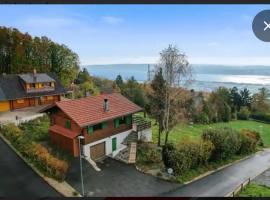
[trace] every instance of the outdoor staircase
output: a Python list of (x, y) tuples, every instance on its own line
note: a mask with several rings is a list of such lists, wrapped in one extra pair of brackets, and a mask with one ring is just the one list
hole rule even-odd
[(119, 152), (114, 158), (115, 159), (123, 162), (127, 164), (132, 164), (136, 162), (136, 158), (137, 144), (136, 142), (131, 142), (130, 145), (129, 145), (124, 149)]
[(132, 132), (126, 137), (122, 143), (122, 144), (127, 145), (131, 144), (133, 142), (137, 142), (138, 138), (138, 133), (134, 131), (130, 131)]
[(123, 162), (128, 164), (135, 163), (136, 161), (136, 149), (137, 145), (136, 143), (138, 139), (138, 133), (134, 131), (130, 131), (132, 132), (126, 137), (122, 143), (122, 144), (127, 146), (127, 147), (120, 151), (114, 158), (115, 159)]

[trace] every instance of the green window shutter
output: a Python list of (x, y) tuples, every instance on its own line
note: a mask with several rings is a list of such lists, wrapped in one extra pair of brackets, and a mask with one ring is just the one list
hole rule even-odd
[(70, 120), (66, 120), (66, 128), (71, 129), (71, 121)]
[(117, 128), (120, 126), (119, 119), (115, 119), (114, 121), (114, 125), (116, 129)]
[(102, 129), (108, 128), (107, 127), (107, 122), (103, 122), (102, 125)]
[(132, 120), (131, 116), (126, 116), (125, 119), (126, 125), (130, 125), (132, 121)]
[(93, 126), (88, 126), (87, 129), (87, 133), (89, 134), (93, 133)]

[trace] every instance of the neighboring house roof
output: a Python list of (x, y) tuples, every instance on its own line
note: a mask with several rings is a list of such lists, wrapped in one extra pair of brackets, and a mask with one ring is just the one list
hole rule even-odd
[(22, 74), (18, 76), (27, 83), (38, 83), (51, 82), (55, 82), (55, 80), (53, 79), (45, 73), (37, 73), (36, 72), (35, 77), (33, 73), (31, 74)]
[(48, 76), (55, 81), (55, 90), (51, 91), (49, 91), (28, 93), (27, 94), (20, 79), (19, 75), (8, 74), (6, 75), (0, 75), (0, 100), (11, 100), (25, 98), (37, 97), (42, 96), (49, 95), (53, 95), (66, 93), (66, 90), (64, 89), (56, 75), (52, 73), (48, 73)]
[[(88, 97), (74, 100), (63, 101), (57, 102), (53, 106), (49, 106), (42, 111), (48, 110), (55, 106), (59, 108), (67, 115), (73, 120), (81, 127), (84, 127), (88, 125), (92, 125), (122, 116), (123, 116), (138, 112), (142, 110), (139, 106), (135, 104), (120, 94), (116, 93), (110, 94), (100, 94), (102, 95)], [(104, 99), (108, 99), (109, 105), (109, 111), (104, 111), (103, 106)]]
[(65, 128), (58, 125), (54, 125), (50, 127), (49, 130), (50, 131), (57, 133), (69, 138), (74, 138), (79, 134), (77, 133)]

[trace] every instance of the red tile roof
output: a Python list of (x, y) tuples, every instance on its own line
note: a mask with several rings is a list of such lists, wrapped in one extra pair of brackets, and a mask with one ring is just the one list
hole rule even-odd
[[(130, 114), (135, 113), (142, 110), (141, 108), (120, 94), (116, 93), (111, 94), (104, 94), (73, 100), (56, 102), (56, 106), (58, 107), (73, 120), (81, 127), (95, 124), (115, 118), (126, 115)], [(109, 105), (109, 111), (104, 112), (103, 107), (103, 103), (104, 99), (108, 99)]]
[(77, 133), (65, 128), (58, 125), (54, 125), (50, 127), (49, 130), (50, 131), (54, 132), (69, 138), (74, 138), (80, 134), (81, 133)]

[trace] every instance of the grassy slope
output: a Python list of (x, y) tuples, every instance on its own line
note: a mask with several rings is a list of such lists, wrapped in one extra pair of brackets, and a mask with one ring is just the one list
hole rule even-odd
[[(170, 133), (169, 137), (169, 141), (174, 143), (178, 143), (183, 137), (199, 138), (202, 133), (203, 130), (210, 127), (230, 127), (237, 130), (246, 129), (248, 129), (260, 132), (263, 140), (266, 147), (270, 147), (270, 124), (267, 124), (253, 121), (249, 121), (237, 120), (238, 121), (233, 121), (226, 123), (216, 123), (208, 125), (204, 125), (196, 124), (192, 125), (180, 124), (176, 125)], [(153, 127), (152, 131), (153, 137), (153, 141), (157, 143), (158, 133), (158, 128), (155, 124), (154, 126), (154, 120), (152, 123)], [(163, 133), (162, 137), (162, 141), (164, 141), (165, 136)]]
[(270, 195), (270, 188), (266, 186), (260, 185), (253, 183), (251, 183), (251, 184), (245, 187), (239, 194), (240, 197), (269, 197)]

